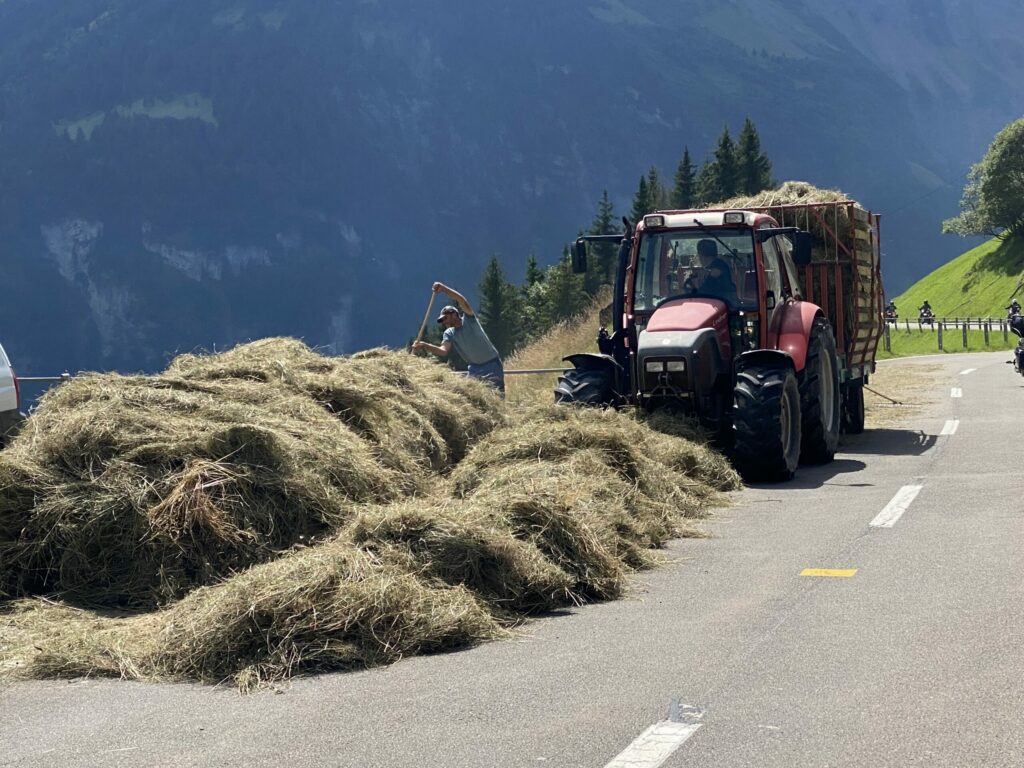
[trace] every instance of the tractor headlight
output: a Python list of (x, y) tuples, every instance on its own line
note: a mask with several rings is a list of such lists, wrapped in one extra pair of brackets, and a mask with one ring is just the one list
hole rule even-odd
[(661, 361), (647, 361), (645, 365), (646, 371), (650, 373), (659, 373), (665, 371), (665, 363)]
[(673, 373), (685, 372), (686, 368), (685, 364), (685, 360), (676, 360), (667, 362), (666, 366), (668, 372)]
[(745, 223), (745, 213), (741, 211), (731, 211), (725, 213), (723, 219), (725, 224), (741, 224)]

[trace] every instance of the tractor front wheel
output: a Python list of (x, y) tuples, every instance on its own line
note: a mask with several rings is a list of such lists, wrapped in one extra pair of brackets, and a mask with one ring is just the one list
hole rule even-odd
[(610, 370), (595, 368), (578, 368), (567, 370), (561, 375), (554, 391), (555, 404), (569, 404), (604, 407), (614, 404), (616, 399)]
[(735, 439), (733, 451), (734, 464), (746, 480), (784, 481), (792, 478), (799, 462), (801, 443), (800, 393), (795, 373), (788, 367), (781, 368), (751, 365), (737, 373), (737, 382), (734, 392), (733, 425)]

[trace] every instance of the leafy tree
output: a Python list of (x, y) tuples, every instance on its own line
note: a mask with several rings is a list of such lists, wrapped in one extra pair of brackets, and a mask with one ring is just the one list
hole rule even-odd
[(766, 154), (762, 152), (758, 134), (753, 122), (748, 116), (745, 120), (736, 145), (736, 161), (738, 177), (737, 184), (737, 191), (742, 194), (752, 195), (774, 186), (771, 176), (772, 166)]
[(553, 324), (548, 314), (548, 308), (546, 295), (547, 289), (546, 281), (547, 273), (545, 271), (545, 278), (538, 282), (531, 285), (524, 285), (521, 290), (522, 296), (522, 321), (523, 335), (522, 342), (527, 343), (543, 335)]
[(1024, 233), (1024, 117), (1009, 124), (997, 134), (981, 162), (971, 167), (962, 195), (960, 215), (943, 222), (943, 232), (964, 235), (990, 235), (1018, 236)]
[(546, 310), (546, 319), (549, 327), (564, 319), (577, 315), (588, 306), (590, 299), (585, 290), (583, 276), (572, 273), (569, 249), (566, 245), (559, 263), (549, 268), (544, 284), (544, 303)]
[(507, 280), (496, 255), (492, 257), (484, 272), (479, 285), (479, 319), (489, 338), (499, 353), (503, 357), (511, 353), (521, 341), (522, 333), (522, 303), (520, 294), (515, 285)]
[[(618, 247), (613, 243), (593, 243), (590, 248), (593, 263), (589, 265), (584, 281), (587, 292), (592, 295), (603, 286), (613, 281), (618, 253)], [(616, 220), (613, 205), (605, 189), (599, 202), (596, 214), (587, 233), (593, 235), (608, 235), (621, 233), (621, 228)]]
[(678, 209), (689, 209), (695, 204), (696, 180), (695, 167), (691, 160), (688, 147), (684, 147), (684, 152), (676, 171), (674, 178), (674, 183), (670, 200), (671, 207)]

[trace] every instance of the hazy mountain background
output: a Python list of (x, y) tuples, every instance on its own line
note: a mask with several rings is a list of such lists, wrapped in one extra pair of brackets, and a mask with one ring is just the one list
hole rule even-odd
[(580, 227), (588, 225), (603, 188), (624, 214), (641, 175), (653, 162), (670, 177), (686, 144), (699, 164), (725, 125), (737, 132), (745, 116), (754, 119), (778, 180), (795, 178), (842, 189), (883, 215), (884, 272), (890, 295), (973, 244), (940, 233), (941, 220), (955, 214), (966, 170), (980, 159), (995, 132), (1021, 114), (1024, 101), (1024, 5), (1017, 0), (871, 0), (854, 4), (828, 0), (584, 0), (476, 0), (0, 0), (0, 271), (5, 289), (0, 306), (0, 338), (22, 373), (38, 375), (77, 369), (155, 369), (177, 351), (218, 348), (248, 338), (289, 333), (340, 352), (378, 344), (402, 344), (418, 327), (433, 278), (473, 291), (485, 261), (498, 252), (513, 279), (521, 276), (528, 252), (550, 264)]

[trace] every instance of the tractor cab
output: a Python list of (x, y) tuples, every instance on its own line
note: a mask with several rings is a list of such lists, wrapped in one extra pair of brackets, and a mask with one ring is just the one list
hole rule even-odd
[(629, 382), (629, 392), (641, 403), (654, 408), (666, 400), (697, 413), (717, 414), (730, 398), (734, 381), (735, 359), (749, 351), (766, 348), (776, 339), (781, 305), (800, 298), (801, 291), (793, 252), (795, 240), (802, 249), (798, 230), (779, 228), (770, 216), (744, 211), (688, 211), (656, 213), (646, 216), (633, 234), (628, 252), (622, 251), (622, 313), (607, 351), (616, 358)]

